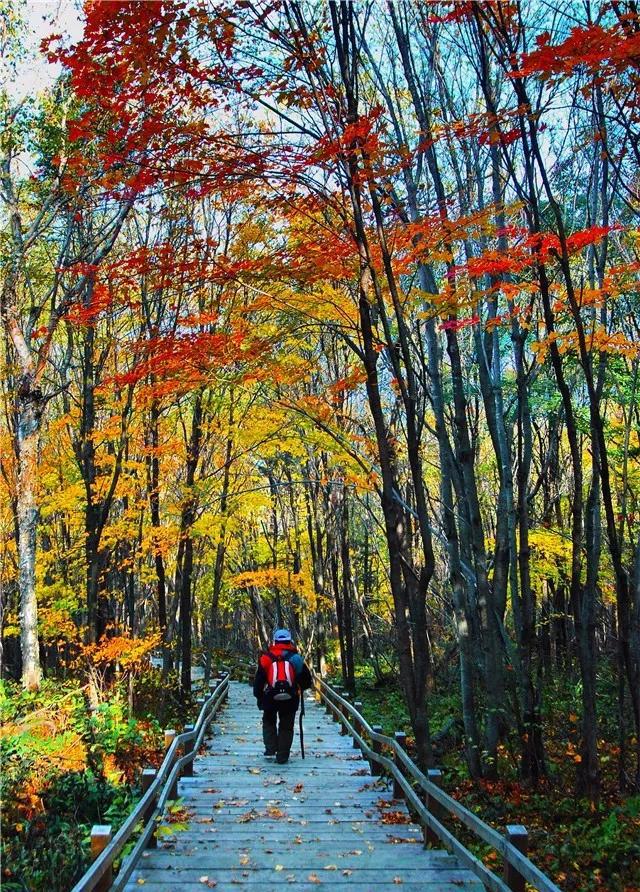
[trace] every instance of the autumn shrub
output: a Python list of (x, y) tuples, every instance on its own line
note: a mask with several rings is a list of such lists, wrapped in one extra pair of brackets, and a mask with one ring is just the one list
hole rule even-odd
[(3, 888), (10, 892), (26, 889), (36, 892), (64, 892), (72, 887), (86, 869), (89, 863), (87, 843), (91, 827), (95, 823), (119, 825), (130, 811), (133, 793), (130, 788), (113, 784), (87, 770), (67, 773), (49, 777), (41, 793), (41, 811), (30, 818), (14, 823), (13, 834), (3, 834)]
[(3, 683), (0, 693), (0, 713), (3, 723), (0, 751), (3, 768), (0, 781), (4, 807), (2, 817), (2, 888), (8, 892), (62, 892), (71, 888), (87, 867), (91, 824), (106, 823), (118, 829), (140, 792), (136, 785), (142, 766), (159, 763), (162, 756), (162, 737), (160, 724), (151, 716), (139, 718), (129, 716), (126, 685), (118, 682), (109, 690), (109, 697), (93, 709), (89, 708), (85, 690), (76, 681), (58, 682), (46, 680), (38, 693), (25, 692), (15, 684)]
[(134, 715), (140, 719), (158, 721), (162, 727), (179, 727), (187, 721), (192, 709), (192, 704), (184, 701), (179, 694), (179, 682), (175, 674), (171, 674), (164, 678), (160, 669), (150, 666), (141, 673), (135, 677), (133, 684)]

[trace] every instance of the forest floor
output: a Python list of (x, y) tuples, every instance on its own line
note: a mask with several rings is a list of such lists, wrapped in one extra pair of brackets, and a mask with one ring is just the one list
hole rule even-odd
[[(640, 888), (640, 795), (621, 795), (618, 789), (618, 744), (615, 723), (617, 712), (615, 689), (605, 673), (601, 673), (602, 702), (610, 704), (610, 711), (603, 711), (599, 744), (602, 772), (602, 796), (598, 807), (576, 796), (576, 763), (578, 748), (578, 689), (566, 675), (563, 684), (544, 691), (543, 711), (548, 777), (535, 788), (519, 781), (516, 741), (508, 740), (500, 749), (499, 780), (474, 782), (469, 779), (459, 735), (454, 732), (445, 736), (438, 748), (438, 765), (443, 771), (444, 789), (501, 832), (507, 824), (524, 824), (529, 832), (530, 858), (564, 890), (580, 892), (638, 892)], [(376, 685), (370, 667), (361, 665), (356, 674), (356, 698), (363, 702), (363, 715), (369, 722), (381, 724), (386, 734), (411, 728), (398, 684)], [(458, 698), (442, 690), (435, 690), (430, 697), (432, 733), (447, 727), (455, 729), (461, 710)], [(463, 840), (491, 868), (497, 867), (497, 855), (469, 837)]]

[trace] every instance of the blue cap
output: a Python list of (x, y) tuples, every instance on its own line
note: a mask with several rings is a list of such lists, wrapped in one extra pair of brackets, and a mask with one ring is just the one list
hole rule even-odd
[(280, 643), (291, 642), (292, 638), (290, 630), (285, 629), (279, 629), (274, 632), (273, 639), (274, 643)]

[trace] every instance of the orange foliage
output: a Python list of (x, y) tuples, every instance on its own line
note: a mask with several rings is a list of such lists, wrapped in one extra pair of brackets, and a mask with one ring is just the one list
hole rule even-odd
[(160, 646), (161, 636), (159, 632), (140, 637), (133, 637), (127, 634), (111, 637), (104, 636), (98, 643), (87, 645), (83, 647), (80, 659), (84, 660), (97, 667), (105, 667), (117, 663), (124, 669), (132, 670), (147, 662), (152, 652)]

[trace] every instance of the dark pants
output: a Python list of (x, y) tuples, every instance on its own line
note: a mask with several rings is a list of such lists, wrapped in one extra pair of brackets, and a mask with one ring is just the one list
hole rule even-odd
[(286, 760), (289, 755), (293, 740), (295, 719), (298, 703), (294, 701), (277, 704), (266, 704), (263, 713), (263, 735), (265, 750), (270, 753), (276, 753), (278, 760)]

